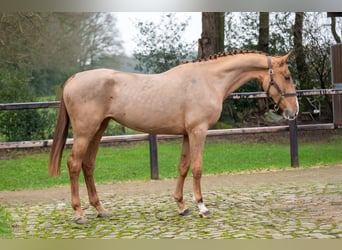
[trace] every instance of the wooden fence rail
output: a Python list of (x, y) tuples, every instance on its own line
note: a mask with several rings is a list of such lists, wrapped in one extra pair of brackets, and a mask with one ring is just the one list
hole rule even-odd
[[(255, 127), (247, 128), (222, 129), (212, 130), (208, 130), (207, 135), (209, 137), (222, 136), (235, 135), (248, 134), (271, 133), (284, 132), (289, 131), (289, 125), (283, 125), (281, 126)], [(16, 142), (0, 142), (0, 150), (7, 149), (36, 148), (43, 147), (49, 147), (52, 145), (53, 139), (47, 140), (24, 141)], [(150, 134), (142, 134), (123, 135), (111, 136), (103, 136), (101, 140), (101, 144), (109, 143), (132, 142), (149, 141)], [(297, 125), (297, 130), (329, 130), (334, 129), (334, 123), (326, 123), (324, 124), (319, 124)], [(157, 135), (156, 138), (159, 141), (177, 139), (183, 137), (180, 135)], [(68, 138), (65, 145), (73, 145), (73, 138)]]

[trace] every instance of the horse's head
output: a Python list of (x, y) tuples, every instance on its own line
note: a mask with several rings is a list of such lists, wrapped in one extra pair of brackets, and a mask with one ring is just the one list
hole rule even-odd
[(267, 59), (268, 68), (268, 72), (267, 76), (263, 80), (263, 87), (267, 94), (272, 98), (275, 103), (275, 108), (281, 108), (283, 117), (289, 120), (293, 120), (297, 117), (299, 110), (299, 106), (296, 93), (295, 86), (286, 62), (289, 57), (291, 53), (288, 53), (287, 55), (280, 57), (274, 57), (268, 56)]

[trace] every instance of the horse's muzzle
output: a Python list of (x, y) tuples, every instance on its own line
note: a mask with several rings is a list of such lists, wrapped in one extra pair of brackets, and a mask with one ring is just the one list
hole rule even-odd
[(295, 120), (297, 118), (298, 114), (298, 110), (293, 111), (293, 110), (286, 109), (283, 113), (283, 117), (286, 119), (292, 121), (290, 120)]

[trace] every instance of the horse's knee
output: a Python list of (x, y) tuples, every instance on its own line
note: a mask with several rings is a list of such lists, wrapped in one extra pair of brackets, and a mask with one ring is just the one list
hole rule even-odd
[(192, 170), (193, 178), (196, 179), (201, 179), (202, 175), (202, 170), (203, 169), (199, 168), (194, 167)]
[(182, 153), (178, 169), (180, 170), (178, 171), (180, 176), (185, 177), (186, 177), (190, 166), (190, 160), (187, 155), (183, 154)]
[(72, 156), (69, 156), (67, 160), (67, 165), (70, 173), (73, 169), (75, 169), (74, 164), (74, 160)]
[(70, 176), (76, 176), (74, 175), (78, 176), (80, 172), (81, 168), (81, 164), (80, 164), (75, 160), (73, 156), (69, 156), (67, 162), (67, 164), (69, 171)]
[(187, 175), (189, 170), (189, 166), (180, 166), (179, 169), (179, 176), (184, 177), (182, 178), (186, 178)]

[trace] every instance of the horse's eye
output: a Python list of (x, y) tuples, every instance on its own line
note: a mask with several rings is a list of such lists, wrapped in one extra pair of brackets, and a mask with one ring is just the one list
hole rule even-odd
[(285, 80), (289, 81), (290, 80), (290, 76), (285, 76), (285, 78), (284, 76)]

